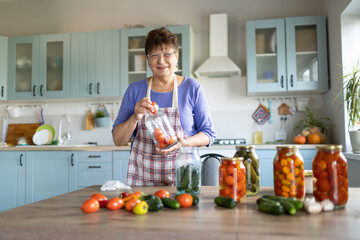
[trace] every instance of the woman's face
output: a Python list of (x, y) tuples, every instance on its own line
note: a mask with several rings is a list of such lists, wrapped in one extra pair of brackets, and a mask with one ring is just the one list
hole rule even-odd
[(176, 71), (176, 67), (178, 62), (178, 53), (173, 47), (165, 45), (161, 46), (163, 47), (158, 47), (152, 50), (148, 55), (148, 64), (155, 78), (157, 77), (159, 78), (168, 76), (172, 76), (175, 71)]

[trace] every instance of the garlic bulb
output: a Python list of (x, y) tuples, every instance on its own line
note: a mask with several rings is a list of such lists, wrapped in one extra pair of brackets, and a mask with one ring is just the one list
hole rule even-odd
[(332, 211), (334, 209), (334, 205), (330, 200), (326, 199), (327, 200), (323, 200), (321, 203), (322, 209), (324, 211)]

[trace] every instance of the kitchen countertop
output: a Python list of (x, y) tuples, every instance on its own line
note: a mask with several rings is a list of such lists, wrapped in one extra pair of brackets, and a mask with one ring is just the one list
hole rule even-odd
[[(358, 239), (360, 235), (360, 188), (349, 188), (349, 200), (345, 209), (329, 212), (323, 212), (317, 215), (310, 215), (304, 212), (298, 212), (296, 216), (281, 215), (277, 216), (266, 214), (258, 211), (256, 205), (256, 199), (260, 196), (266, 194), (273, 194), (273, 188), (261, 188), (258, 196), (248, 197), (243, 203), (239, 204), (233, 209), (220, 208), (214, 204), (214, 199), (218, 194), (218, 187), (201, 187), (200, 202), (198, 206), (184, 209), (170, 209), (164, 208), (158, 212), (150, 212), (145, 215), (135, 215), (124, 210), (112, 211), (105, 209), (100, 209), (97, 213), (87, 214), (83, 213), (80, 208), (81, 204), (95, 192), (100, 192), (98, 185), (89, 187), (0, 213), (0, 239), (141, 239), (248, 239)], [(176, 187), (140, 187), (132, 189), (151, 194), (160, 189), (167, 189), (173, 196), (176, 191)], [(119, 195), (120, 191), (107, 191), (103, 193), (109, 198)]]

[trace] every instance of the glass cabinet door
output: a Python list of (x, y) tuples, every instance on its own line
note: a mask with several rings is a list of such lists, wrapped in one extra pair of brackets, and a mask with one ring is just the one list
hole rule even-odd
[(145, 54), (145, 42), (146, 36), (133, 36), (128, 38), (128, 78), (129, 76), (128, 83), (130, 84), (141, 79), (142, 79), (146, 78), (147, 74), (147, 60)]
[(47, 51), (46, 60), (47, 69), (46, 82), (46, 91), (62, 90), (63, 88), (63, 67), (62, 63), (63, 59), (63, 42), (61, 41), (57, 41), (55, 42), (48, 42), (46, 47)]
[(18, 92), (29, 92), (31, 91), (32, 81), (32, 55), (33, 57), (32, 48), (32, 43), (24, 43), (20, 44), (16, 44), (16, 58), (15, 85), (15, 91)]

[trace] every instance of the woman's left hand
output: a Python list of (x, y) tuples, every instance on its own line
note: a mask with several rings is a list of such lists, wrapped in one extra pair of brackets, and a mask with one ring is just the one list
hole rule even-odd
[(187, 145), (186, 139), (184, 139), (180, 133), (176, 133), (176, 134), (178, 141), (177, 143), (169, 148), (163, 149), (159, 149), (161, 148), (156, 147), (156, 150), (158, 154), (162, 154), (164, 155), (172, 152), (179, 149), (181, 147), (183, 147)]

